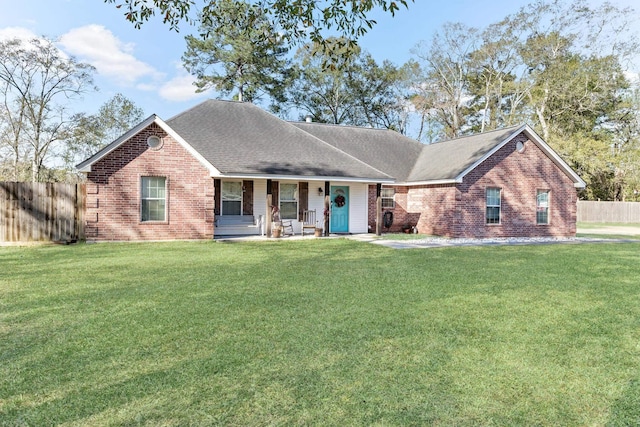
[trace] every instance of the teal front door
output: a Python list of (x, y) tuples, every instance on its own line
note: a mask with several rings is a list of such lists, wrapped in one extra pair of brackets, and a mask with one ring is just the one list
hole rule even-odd
[(349, 233), (349, 186), (331, 186), (331, 206), (330, 229), (330, 233)]

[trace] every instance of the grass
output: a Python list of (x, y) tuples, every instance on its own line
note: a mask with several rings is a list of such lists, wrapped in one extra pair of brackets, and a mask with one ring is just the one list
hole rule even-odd
[[(585, 223), (581, 222), (577, 224), (579, 232), (577, 235), (578, 237), (599, 238), (619, 239), (630, 240), (640, 240), (640, 224), (636, 223)], [(601, 229), (596, 232), (592, 232), (597, 229)]]
[(353, 241), (328, 239), (301, 242), (104, 244), (0, 249), (0, 425), (159, 425), (168, 426), (199, 425), (637, 425), (640, 421), (640, 246), (636, 243), (457, 248), (399, 251)]
[(640, 228), (640, 223), (600, 223), (582, 222), (577, 223), (578, 228), (588, 229), (592, 229), (606, 227), (629, 227)]

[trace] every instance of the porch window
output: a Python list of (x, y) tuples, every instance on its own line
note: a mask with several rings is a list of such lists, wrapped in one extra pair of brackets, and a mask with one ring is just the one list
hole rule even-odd
[(150, 221), (166, 221), (166, 177), (141, 177), (141, 221), (145, 222)]
[(242, 181), (222, 181), (222, 195), (221, 199), (222, 203), (222, 215), (242, 215)]
[(280, 213), (281, 219), (297, 219), (298, 215), (298, 185), (289, 183), (281, 183), (279, 191), (280, 203)]
[(549, 224), (549, 190), (537, 190), (536, 215), (536, 223), (542, 225)]
[(501, 214), (501, 188), (486, 188), (486, 224), (500, 224)]
[(394, 208), (395, 206), (394, 196), (395, 194), (395, 189), (391, 187), (382, 187), (381, 190), (380, 197), (381, 195), (382, 208)]

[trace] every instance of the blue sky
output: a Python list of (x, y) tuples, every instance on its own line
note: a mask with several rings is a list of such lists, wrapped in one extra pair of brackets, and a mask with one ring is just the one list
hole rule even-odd
[[(146, 23), (138, 30), (125, 20), (121, 11), (112, 4), (106, 4), (101, 0), (0, 0), (0, 38), (45, 36), (58, 39), (58, 47), (67, 54), (96, 67), (95, 82), (100, 92), (86, 95), (73, 109), (78, 112), (95, 113), (100, 106), (118, 92), (122, 93), (143, 109), (146, 116), (155, 113), (165, 120), (207, 98), (217, 97), (215, 93), (196, 94), (191, 76), (182, 69), (180, 58), (185, 48), (184, 36), (198, 29), (184, 24), (178, 34), (157, 19)], [(482, 27), (518, 10), (532, 1), (529, 0), (418, 0), (406, 10), (402, 9), (393, 17), (378, 11), (371, 15), (379, 22), (359, 43), (380, 62), (387, 59), (399, 65), (411, 58), (411, 49), (422, 40), (429, 40), (434, 32), (445, 22), (461, 22), (471, 26)], [(613, 3), (622, 6), (633, 6), (637, 0), (619, 0)]]

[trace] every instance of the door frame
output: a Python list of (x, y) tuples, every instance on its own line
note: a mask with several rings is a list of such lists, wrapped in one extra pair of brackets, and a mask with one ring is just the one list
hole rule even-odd
[[(331, 202), (330, 200), (331, 207), (330, 233), (349, 233), (350, 227), (350, 187), (347, 185), (330, 185), (330, 190)], [(341, 211), (341, 215), (345, 215), (346, 219), (345, 228), (341, 228), (337, 230), (335, 228), (334, 217), (335, 219), (334, 209), (336, 209), (335, 200), (340, 194), (345, 198), (345, 202), (344, 206), (340, 207)]]

